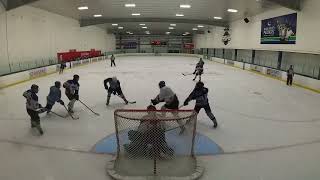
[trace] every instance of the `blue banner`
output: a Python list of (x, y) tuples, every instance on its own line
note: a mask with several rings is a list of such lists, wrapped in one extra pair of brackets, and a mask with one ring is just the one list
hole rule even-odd
[(293, 13), (293, 14), (286, 15), (272, 18), (268, 19), (262, 20), (261, 29), (261, 44), (296, 44), (297, 21), (297, 13)]

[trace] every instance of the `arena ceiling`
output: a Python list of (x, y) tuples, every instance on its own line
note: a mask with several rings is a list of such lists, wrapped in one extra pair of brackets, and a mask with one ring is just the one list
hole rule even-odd
[[(99, 25), (101, 27), (105, 28), (110, 32), (125, 32), (144, 33), (147, 31), (162, 34), (169, 31), (173, 33), (189, 32), (202, 33), (210, 26), (227, 26), (232, 21), (255, 15), (263, 12), (267, 10), (281, 6), (287, 7), (296, 10), (300, 10), (301, 0), (8, 0), (0, 0), (6, 4), (7, 9), (11, 9), (19, 6), (28, 3), (32, 6), (65, 16), (79, 20), (81, 26)], [(125, 7), (125, 4), (134, 4), (136, 7)], [(170, 24), (176, 24), (173, 30), (169, 30)], [(143, 29), (139, 24), (146, 24), (147, 29)], [(238, 12), (228, 12), (228, 9), (234, 9)], [(89, 9), (79, 10), (78, 7), (86, 7)], [(120, 25), (124, 29), (117, 29)], [(191, 7), (186, 6), (180, 7), (180, 5), (188, 5)], [(183, 16), (177, 16), (177, 14), (183, 14)], [(118, 24), (118, 26), (112, 26), (112, 24)], [(191, 30), (196, 27), (199, 30)], [(94, 15), (99, 15), (99, 17), (94, 17)]]

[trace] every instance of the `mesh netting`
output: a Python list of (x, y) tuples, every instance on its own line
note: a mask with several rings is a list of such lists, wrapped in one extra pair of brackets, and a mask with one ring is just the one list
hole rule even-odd
[(196, 128), (196, 113), (192, 110), (165, 111), (135, 110), (117, 110), (115, 113), (115, 124), (117, 139), (117, 155), (112, 167), (113, 169), (112, 173), (116, 173), (122, 177), (130, 177), (129, 179), (136, 177), (146, 177), (150, 176), (167, 177), (187, 177), (197, 172), (198, 165), (193, 153)]

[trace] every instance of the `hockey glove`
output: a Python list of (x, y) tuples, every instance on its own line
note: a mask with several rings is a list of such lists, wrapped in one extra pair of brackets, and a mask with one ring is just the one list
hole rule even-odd
[(154, 106), (158, 104), (158, 101), (156, 99), (152, 99), (151, 102)]
[(64, 101), (60, 100), (59, 102), (62, 106), (66, 105), (64, 103)]
[(42, 108), (36, 112), (40, 113), (39, 114), (46, 112), (48, 110), (46, 108)]

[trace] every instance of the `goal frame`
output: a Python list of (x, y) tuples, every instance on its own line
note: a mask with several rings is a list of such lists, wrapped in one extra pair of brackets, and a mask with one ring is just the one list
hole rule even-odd
[[(134, 109), (118, 109), (114, 111), (115, 130), (116, 136), (117, 151), (115, 156), (113, 160), (108, 163), (107, 170), (108, 174), (115, 179), (123, 180), (124, 179), (136, 180), (148, 179), (152, 179), (154, 178), (159, 179), (159, 177), (162, 179), (172, 179), (177, 180), (190, 179), (197, 179), (201, 177), (204, 171), (204, 167), (203, 167), (201, 162), (197, 159), (194, 153), (194, 147), (196, 134), (197, 120), (197, 113), (193, 110), (156, 110)], [(157, 159), (154, 155), (153, 160), (154, 164), (153, 165), (154, 170), (153, 172), (153, 176), (129, 176), (131, 177), (119, 175), (114, 168), (115, 167), (115, 163), (120, 156), (121, 148), (119, 133), (119, 129), (118, 122), (117, 118), (127, 119), (131, 121), (141, 121), (141, 118), (135, 118), (122, 116), (118, 113), (122, 113), (120, 112), (127, 113), (131, 113), (129, 112), (136, 113), (154, 112), (163, 113), (171, 113), (178, 112), (182, 113), (184, 112), (192, 114), (186, 117), (178, 118), (169, 118), (161, 119), (162, 122), (171, 122), (180, 120), (184, 120), (189, 118), (193, 118), (194, 124), (193, 122), (192, 137), (191, 150), (189, 156), (196, 161), (195, 166), (194, 173), (189, 175), (188, 177), (175, 177), (169, 176), (171, 177), (163, 176), (158, 176), (157, 171)], [(143, 119), (151, 121), (156, 119)], [(179, 128), (180, 126), (176, 127)]]

